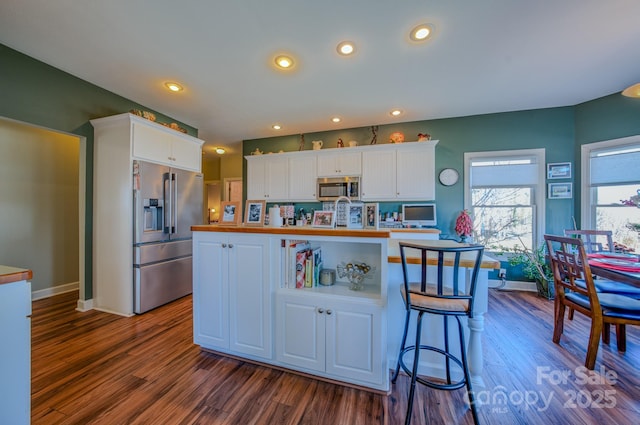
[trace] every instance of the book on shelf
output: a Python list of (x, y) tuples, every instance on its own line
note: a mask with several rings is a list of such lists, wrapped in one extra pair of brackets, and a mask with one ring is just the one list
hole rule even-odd
[(284, 266), (283, 270), (285, 270), (284, 277), (284, 287), (289, 288), (296, 288), (296, 271), (297, 255), (298, 251), (309, 249), (310, 246), (307, 240), (285, 240), (285, 248), (286, 252), (284, 256)]

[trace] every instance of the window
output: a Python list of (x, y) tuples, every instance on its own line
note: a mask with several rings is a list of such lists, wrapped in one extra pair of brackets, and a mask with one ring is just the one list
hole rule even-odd
[(640, 247), (638, 240), (638, 231), (634, 224), (640, 225), (640, 208), (636, 207), (640, 198), (640, 136), (634, 136), (625, 138), (589, 144), (582, 146), (582, 227), (586, 229), (613, 230), (613, 240), (637, 251)]
[(476, 242), (483, 244), (490, 250), (499, 251), (507, 250), (516, 246), (521, 247), (521, 241), (528, 249), (539, 245), (544, 224), (544, 196), (545, 168), (544, 149), (465, 153), (465, 206), (470, 212), (474, 220), (474, 238)]

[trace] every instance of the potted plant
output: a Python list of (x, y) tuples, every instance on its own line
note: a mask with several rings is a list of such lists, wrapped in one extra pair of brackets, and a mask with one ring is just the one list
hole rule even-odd
[(555, 289), (553, 283), (553, 273), (546, 259), (546, 249), (544, 244), (534, 250), (527, 248), (520, 239), (521, 247), (514, 247), (512, 250), (513, 254), (509, 259), (510, 266), (522, 266), (522, 271), (524, 276), (535, 281), (537, 289), (538, 295), (548, 299), (553, 299), (555, 295)]
[(455, 230), (458, 235), (463, 243), (472, 235), (473, 231), (473, 223), (468, 213), (468, 210), (465, 209), (459, 214), (456, 220), (455, 225)]

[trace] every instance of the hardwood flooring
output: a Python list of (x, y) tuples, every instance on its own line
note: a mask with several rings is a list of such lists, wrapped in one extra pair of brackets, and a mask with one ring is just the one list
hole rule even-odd
[[(34, 302), (32, 321), (32, 424), (308, 424), (400, 424), (404, 422), (408, 378), (401, 375), (388, 396), (328, 383), (202, 351), (192, 341), (191, 296), (184, 298), (140, 316), (125, 318), (95, 311), (81, 313), (74, 310), (78, 293), (69, 293)], [(586, 373), (581, 369), (586, 353), (588, 321), (578, 313), (573, 322), (567, 322), (560, 346), (551, 342), (553, 304), (532, 294), (491, 290), (483, 340), (485, 390), (476, 389), (478, 397), (485, 403), (478, 408), (482, 424), (640, 424), (640, 329), (628, 327), (627, 353), (617, 353), (614, 337), (610, 346), (601, 344), (594, 373)], [(445, 392), (419, 387), (414, 405), (412, 424), (472, 424), (471, 414), (464, 402), (464, 390)]]

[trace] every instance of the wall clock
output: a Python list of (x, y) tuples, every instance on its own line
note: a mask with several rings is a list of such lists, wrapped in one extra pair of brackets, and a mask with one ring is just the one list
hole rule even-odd
[(457, 171), (455, 169), (451, 168), (446, 168), (441, 171), (439, 175), (439, 181), (445, 186), (451, 186), (455, 184), (458, 180), (459, 179), (459, 175)]

